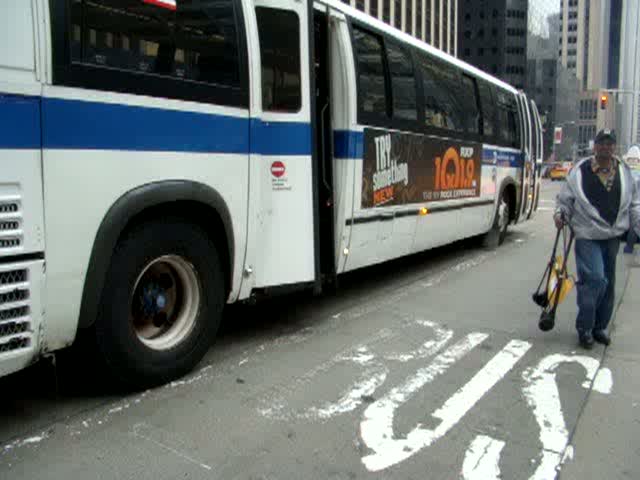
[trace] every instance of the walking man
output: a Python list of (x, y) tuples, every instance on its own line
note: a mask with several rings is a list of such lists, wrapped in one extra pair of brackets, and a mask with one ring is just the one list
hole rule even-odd
[(594, 143), (594, 156), (581, 159), (570, 172), (557, 198), (554, 220), (557, 227), (561, 228), (567, 222), (575, 233), (575, 251), (578, 277), (577, 290), (578, 313), (576, 321), (579, 344), (586, 349), (592, 348), (594, 340), (605, 345), (611, 344), (607, 329), (614, 307), (616, 262), (621, 239), (632, 227), (640, 234), (640, 197), (629, 167), (615, 155), (616, 137), (612, 130), (604, 129), (596, 135)]

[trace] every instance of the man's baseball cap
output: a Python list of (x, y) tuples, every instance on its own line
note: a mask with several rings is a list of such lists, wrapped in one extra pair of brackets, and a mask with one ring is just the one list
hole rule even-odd
[(617, 142), (616, 136), (613, 130), (609, 129), (603, 129), (598, 132), (595, 138), (594, 142), (597, 144), (601, 143), (608, 140), (609, 141), (615, 143)]

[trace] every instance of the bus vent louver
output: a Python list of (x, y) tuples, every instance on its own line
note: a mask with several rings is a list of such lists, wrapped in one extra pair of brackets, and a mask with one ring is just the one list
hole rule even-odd
[[(5, 266), (0, 268), (0, 354), (11, 352), (29, 347), (31, 343), (32, 330), (30, 304), (30, 283), (27, 269), (16, 269)], [(7, 268), (3, 272), (2, 268)]]
[(14, 201), (0, 200), (0, 252), (7, 254), (15, 253), (23, 247), (23, 236), (24, 234), (22, 225), (23, 215), (20, 202)]

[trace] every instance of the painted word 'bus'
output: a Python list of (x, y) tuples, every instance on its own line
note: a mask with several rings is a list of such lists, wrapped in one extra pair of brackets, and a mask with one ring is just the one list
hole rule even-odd
[(95, 343), (95, 356), (121, 381), (132, 386), (156, 385), (186, 374), (203, 357), (216, 334), (224, 306), (279, 287), (308, 287), (319, 291), (342, 273), (479, 235), (488, 246), (503, 242), (508, 224), (527, 220), (536, 209), (542, 148), (541, 122), (534, 103), (509, 85), (337, 1), (247, 0), (3, 0), (0, 4), (0, 30), (8, 40), (0, 45), (0, 376), (13, 372), (84, 337)]

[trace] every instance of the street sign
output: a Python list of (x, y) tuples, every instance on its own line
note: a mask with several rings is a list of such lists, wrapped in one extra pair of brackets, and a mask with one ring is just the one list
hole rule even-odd
[(554, 132), (554, 144), (561, 144), (562, 142), (562, 127), (555, 127)]
[(278, 178), (282, 177), (285, 173), (286, 169), (284, 163), (280, 161), (276, 161), (272, 163), (271, 168), (271, 172), (274, 177)]

